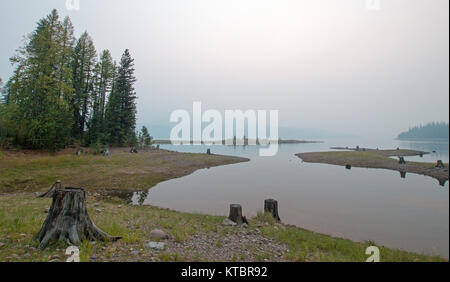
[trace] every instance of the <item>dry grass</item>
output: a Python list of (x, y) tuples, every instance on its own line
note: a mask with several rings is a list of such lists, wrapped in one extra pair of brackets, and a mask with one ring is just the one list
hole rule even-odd
[(137, 154), (128, 153), (125, 149), (116, 149), (111, 157), (106, 157), (88, 154), (80, 156), (73, 154), (61, 154), (53, 156), (43, 154), (39, 155), (14, 155), (0, 158), (0, 192), (18, 192), (43, 191), (47, 189), (57, 180), (61, 180), (65, 186), (83, 187), (88, 190), (109, 189), (117, 189), (130, 190), (147, 189), (162, 181), (187, 175), (198, 169), (240, 162), (249, 160), (242, 158), (201, 154), (186, 154), (161, 150), (154, 150)]

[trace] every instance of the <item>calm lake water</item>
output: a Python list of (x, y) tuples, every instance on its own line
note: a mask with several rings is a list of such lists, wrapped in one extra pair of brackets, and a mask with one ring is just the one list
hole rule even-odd
[[(243, 147), (211, 146), (212, 152), (218, 154), (241, 156), (251, 158), (250, 162), (199, 170), (188, 176), (163, 182), (152, 188), (146, 193), (133, 195), (135, 202), (141, 197), (145, 204), (163, 207), (185, 212), (190, 212), (228, 216), (229, 204), (236, 203), (243, 205), (243, 214), (250, 218), (263, 209), (264, 199), (273, 198), (279, 201), (279, 213), (283, 222), (296, 225), (314, 231), (359, 241), (371, 240), (381, 245), (422, 253), (440, 255), (448, 259), (449, 255), (449, 183), (442, 187), (434, 178), (407, 173), (406, 179), (402, 179), (399, 172), (386, 170), (353, 168), (351, 171), (339, 166), (304, 163), (293, 154), (302, 152), (327, 151), (333, 146), (354, 146), (388, 148), (408, 148), (435, 152), (422, 158), (418, 157), (408, 158), (417, 161), (429, 161), (434, 162), (439, 159), (448, 162), (449, 156), (449, 143), (409, 142), (392, 140), (376, 143), (372, 141), (358, 143), (339, 140), (316, 144), (304, 144), (280, 145), (279, 152), (275, 157), (258, 157), (258, 147)], [(206, 146), (179, 146), (165, 145), (161, 148), (183, 152), (206, 152)]]

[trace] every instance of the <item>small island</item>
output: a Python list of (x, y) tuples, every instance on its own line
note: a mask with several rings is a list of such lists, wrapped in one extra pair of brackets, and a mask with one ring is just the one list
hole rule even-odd
[[(331, 149), (344, 150), (346, 151), (315, 152), (295, 154), (305, 162), (312, 163), (320, 163), (344, 166), (349, 169), (352, 167), (386, 169), (399, 171), (403, 178), (406, 173), (412, 173), (429, 176), (437, 179), (443, 187), (449, 178), (449, 168), (448, 164), (441, 164), (405, 161), (403, 157), (412, 156), (422, 156), (429, 153), (421, 151), (397, 149), (387, 150), (383, 150), (364, 148), (335, 147)], [(398, 161), (390, 157), (399, 157)]]

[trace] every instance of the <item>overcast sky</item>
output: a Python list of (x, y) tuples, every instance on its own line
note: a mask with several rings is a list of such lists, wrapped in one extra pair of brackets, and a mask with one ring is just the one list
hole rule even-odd
[(81, 0), (80, 11), (68, 11), (64, 0), (16, 0), (0, 2), (0, 76), (6, 81), (13, 72), (8, 60), (20, 45), (22, 37), (33, 30), (37, 21), (56, 7), (62, 17), (69, 15), (74, 23), (77, 37), (86, 29), (90, 33), (98, 50), (109, 49), (118, 61), (124, 49), (129, 48), (136, 64), (139, 124), (168, 124), (170, 113), (176, 109), (192, 109), (192, 101), (202, 101), (204, 109), (275, 109), (279, 110), (281, 126), (304, 128), (318, 128), (367, 136), (382, 135), (393, 136), (410, 126), (431, 121), (449, 121), (449, 0), (380, 0), (380, 10), (367, 9), (366, 0), (96, 0)]

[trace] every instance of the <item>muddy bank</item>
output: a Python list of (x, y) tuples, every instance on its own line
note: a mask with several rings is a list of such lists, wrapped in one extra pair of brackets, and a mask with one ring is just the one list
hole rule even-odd
[(397, 149), (389, 150), (383, 150), (363, 148), (331, 148), (336, 149), (349, 150), (347, 151), (316, 152), (295, 154), (305, 162), (314, 163), (320, 163), (344, 166), (348, 168), (354, 167), (367, 168), (373, 168), (394, 170), (399, 172), (404, 175), (406, 173), (413, 173), (432, 177), (438, 180), (443, 187), (449, 178), (449, 165), (445, 163), (443, 168), (436, 167), (436, 163), (431, 163), (411, 162), (407, 161), (402, 164), (397, 160), (390, 158), (391, 157), (400, 157), (424, 155), (428, 153), (426, 152), (411, 150), (401, 150)]

